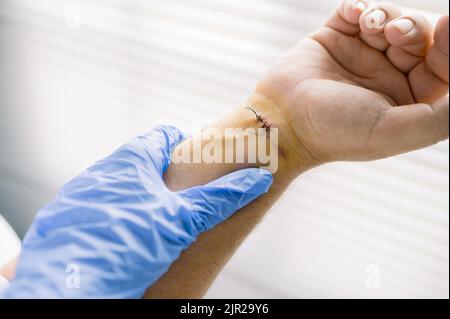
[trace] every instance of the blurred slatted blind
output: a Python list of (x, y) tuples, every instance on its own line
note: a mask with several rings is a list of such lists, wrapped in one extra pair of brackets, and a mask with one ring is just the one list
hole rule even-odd
[[(275, 57), (322, 23), (338, 2), (331, 0), (300, 1), (296, 0), (149, 0), (39, 0), (0, 0), (0, 67), (2, 71), (0, 86), (0, 210), (22, 236), (40, 206), (50, 199), (62, 183), (133, 136), (161, 123), (171, 123), (188, 130), (213, 120), (243, 102), (261, 74)], [(238, 252), (209, 292), (208, 297), (295, 297), (299, 298), (402, 297), (449, 298), (449, 148), (447, 142), (430, 148), (392, 159), (366, 164), (338, 163), (307, 173), (298, 180), (276, 205), (270, 214)], [(435, 12), (426, 14), (435, 20), (438, 12), (448, 12), (448, 3), (444, 1), (401, 0), (396, 2), (406, 6)]]

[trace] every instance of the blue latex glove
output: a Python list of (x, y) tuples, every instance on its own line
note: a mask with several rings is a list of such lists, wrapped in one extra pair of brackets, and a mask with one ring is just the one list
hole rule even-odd
[(186, 137), (175, 128), (162, 126), (154, 129), (146, 135), (137, 137), (105, 159), (100, 161), (63, 187), (53, 201), (39, 212), (24, 240), (22, 252), (17, 265), (16, 276), (3, 296), (9, 298), (140, 298), (148, 287), (164, 274), (184, 249), (197, 239), (198, 235), (226, 219), (236, 211), (267, 191), (272, 182), (271, 173), (260, 169), (247, 169), (238, 171), (205, 185), (178, 192), (172, 192), (166, 188), (161, 176), (169, 165), (171, 150)]

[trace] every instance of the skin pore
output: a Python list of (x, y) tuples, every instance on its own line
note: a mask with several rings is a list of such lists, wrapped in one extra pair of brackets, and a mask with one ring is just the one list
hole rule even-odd
[[(269, 192), (239, 211), (226, 221), (208, 232), (201, 234), (196, 242), (188, 248), (163, 276), (146, 293), (144, 298), (201, 298), (236, 250), (292, 182), (305, 171), (331, 161), (365, 161), (379, 159), (422, 148), (448, 138), (449, 131), (448, 80), (449, 53), (448, 46), (448, 16), (442, 17), (434, 30), (420, 15), (404, 15), (399, 8), (387, 2), (343, 0), (327, 22), (310, 36), (302, 40), (275, 62), (259, 83), (247, 103), (270, 120), (279, 133), (279, 161), (273, 184)], [(258, 164), (171, 164), (164, 176), (167, 186), (174, 191), (206, 183), (233, 171)], [(245, 104), (212, 126), (218, 129), (260, 127), (253, 114), (244, 108)]]

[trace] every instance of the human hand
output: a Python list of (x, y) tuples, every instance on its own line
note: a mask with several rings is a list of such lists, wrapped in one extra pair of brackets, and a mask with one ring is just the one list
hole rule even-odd
[(448, 91), (449, 43), (449, 16), (442, 17), (434, 30), (423, 16), (415, 15), (402, 15), (400, 8), (386, 2), (360, 1), (345, 0), (323, 27), (307, 38), (301, 41), (278, 60), (262, 79), (249, 103), (258, 103), (263, 100), (279, 109), (288, 125), (293, 131), (298, 143), (317, 164), (340, 160), (374, 160), (421, 148), (448, 138), (449, 130), (448, 114), (449, 108), (447, 95)]
[(247, 169), (234, 172), (203, 186), (195, 187), (174, 193), (165, 187), (162, 177), (169, 165), (171, 152), (186, 136), (173, 127), (159, 127), (120, 148), (110, 156), (100, 161), (63, 187), (55, 199), (39, 212), (24, 240), (21, 254), (17, 265), (15, 278), (6, 292), (6, 298), (139, 298), (149, 286), (153, 284), (197, 237), (201, 233), (210, 229), (227, 218), (236, 211), (267, 191), (272, 182), (272, 175), (265, 170)]

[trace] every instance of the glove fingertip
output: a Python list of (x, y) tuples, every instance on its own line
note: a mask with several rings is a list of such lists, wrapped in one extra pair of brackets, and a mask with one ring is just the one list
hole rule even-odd
[(187, 138), (188, 138), (188, 135), (176, 127), (175, 126), (167, 125), (160, 125), (156, 127), (151, 131), (155, 131), (161, 134), (165, 137), (166, 141), (167, 150), (171, 152), (173, 151), (173, 150), (176, 146)]
[(254, 168), (250, 169), (247, 169), (247, 175), (243, 184), (245, 189), (243, 190), (244, 200), (245, 205), (254, 200), (258, 197), (268, 192), (270, 188), (273, 183), (273, 175), (268, 171), (264, 169)]
[(265, 192), (267, 192), (270, 188), (273, 183), (273, 177), (272, 173), (265, 169), (258, 168), (258, 173), (260, 177), (261, 182), (265, 185)]
[(248, 193), (255, 189), (258, 193), (266, 193), (269, 189), (273, 182), (273, 175), (268, 171), (264, 169), (256, 168), (250, 168), (236, 172), (238, 179), (240, 184), (247, 188), (246, 192)]
[(273, 182), (272, 174), (268, 170), (254, 168), (233, 172), (206, 185), (193, 188), (179, 192), (179, 195), (186, 199), (191, 205), (192, 210), (196, 212), (197, 219), (196, 223), (200, 232), (213, 227), (228, 218), (237, 211), (268, 191)]
[(145, 152), (152, 161), (153, 166), (159, 174), (163, 174), (171, 162), (171, 156), (174, 149), (189, 136), (177, 128), (169, 125), (160, 125), (155, 127), (145, 135), (139, 136), (134, 140), (145, 150)]
[(273, 182), (273, 176), (269, 171), (257, 168), (250, 168), (237, 171), (227, 175), (217, 180), (210, 183), (209, 186), (213, 186), (218, 189), (222, 189), (222, 191), (230, 203), (235, 203), (229, 207), (237, 206), (233, 209), (239, 209), (263, 194), (268, 192)]

